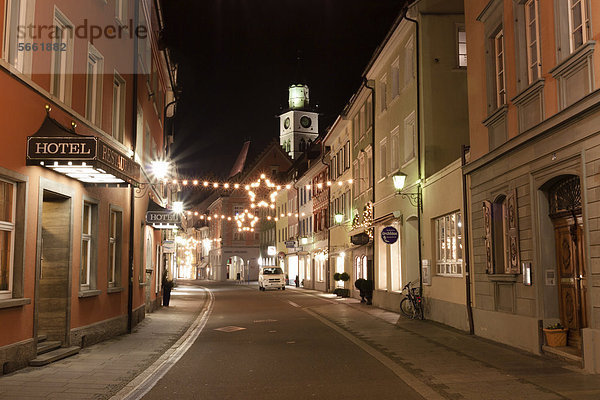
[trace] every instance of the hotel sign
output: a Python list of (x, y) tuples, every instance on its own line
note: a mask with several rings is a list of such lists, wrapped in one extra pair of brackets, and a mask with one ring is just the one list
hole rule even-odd
[(44, 137), (32, 136), (28, 137), (26, 165), (41, 165), (53, 169), (58, 172), (79, 180), (85, 183), (113, 183), (126, 182), (136, 186), (140, 177), (140, 166), (130, 158), (106, 143), (101, 138), (74, 135), (62, 137)]
[(177, 225), (181, 224), (181, 214), (170, 212), (172, 211), (148, 211), (146, 214), (146, 223), (156, 225)]

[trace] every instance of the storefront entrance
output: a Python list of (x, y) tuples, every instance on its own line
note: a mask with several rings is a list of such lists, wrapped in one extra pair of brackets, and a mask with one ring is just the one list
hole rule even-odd
[(580, 182), (578, 176), (570, 176), (562, 179), (550, 189), (550, 216), (553, 222), (555, 239), (560, 320), (563, 326), (569, 329), (568, 338), (568, 345), (580, 349), (581, 345), (581, 329), (587, 327), (586, 296), (587, 285), (583, 241), (583, 231)]
[(46, 335), (49, 340), (60, 341), (63, 345), (68, 343), (68, 322), (71, 243), (70, 244), (71, 226), (71, 199), (48, 191), (44, 191), (41, 212), (41, 234), (39, 238), (39, 256), (38, 294), (36, 306), (37, 322), (37, 335)]

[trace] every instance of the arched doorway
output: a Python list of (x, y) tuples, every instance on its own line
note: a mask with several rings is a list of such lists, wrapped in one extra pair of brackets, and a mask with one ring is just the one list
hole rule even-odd
[(244, 261), (241, 257), (237, 256), (233, 256), (228, 259), (227, 268), (227, 275), (229, 280), (240, 280), (244, 279), (245, 275), (246, 275), (244, 269), (245, 265)]
[(581, 329), (587, 326), (586, 294), (587, 288), (586, 270), (584, 254), (582, 206), (581, 190), (579, 177), (574, 175), (568, 175), (555, 178), (548, 186), (549, 216), (551, 218), (554, 231), (557, 275), (559, 315), (562, 325), (569, 329), (568, 340), (568, 345), (577, 348), (581, 348)]

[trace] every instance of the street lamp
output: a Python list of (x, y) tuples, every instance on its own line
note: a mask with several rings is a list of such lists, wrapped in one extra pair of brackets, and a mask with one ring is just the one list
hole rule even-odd
[(169, 162), (161, 160), (155, 160), (157, 161), (152, 161), (151, 165), (152, 173), (157, 179), (161, 180), (165, 179), (168, 175), (170, 167)]
[(177, 202), (173, 202), (173, 212), (177, 214), (182, 214), (184, 210), (183, 202), (179, 201), (175, 201)]
[(416, 183), (417, 187), (417, 192), (407, 192), (403, 191), (406, 182), (407, 174), (400, 172), (393, 176), (393, 183), (398, 195), (399, 195), (403, 198), (407, 198), (413, 207), (417, 207), (420, 212), (424, 211), (423, 210), (422, 201), (421, 182), (419, 179)]
[(343, 219), (344, 215), (339, 213), (337, 214), (335, 214), (334, 219), (337, 224), (341, 224), (343, 221)]

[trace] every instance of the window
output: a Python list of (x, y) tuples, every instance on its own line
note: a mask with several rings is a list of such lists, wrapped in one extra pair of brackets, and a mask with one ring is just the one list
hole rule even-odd
[(495, 67), (496, 96), (496, 106), (499, 107), (505, 104), (506, 102), (505, 77), (504, 74), (505, 63), (504, 65), (504, 38), (503, 31), (502, 29), (494, 36), (494, 45)]
[(403, 145), (404, 152), (403, 163), (405, 164), (409, 162), (415, 158), (415, 152), (416, 154), (415, 145), (415, 137), (416, 133), (415, 124), (415, 112), (413, 111), (404, 121), (404, 147)]
[(360, 109), (357, 114), (358, 120), (358, 128), (360, 136), (361, 138), (364, 134), (364, 120), (365, 116), (364, 112), (364, 108)]
[(109, 232), (108, 255), (108, 283), (109, 287), (118, 287), (120, 283), (120, 270), (121, 260), (120, 256), (121, 252), (122, 232), (122, 211), (114, 209), (111, 209), (109, 215)]
[(358, 124), (358, 115), (354, 117), (353, 122), (353, 134), (355, 146), (358, 143), (360, 134)]
[[(400, 246), (401, 244), (401, 239), (400, 236), (395, 243), (388, 246), (390, 250), (390, 271), (391, 291), (401, 291), (403, 287), (402, 275), (401, 256)], [(401, 231), (400, 226), (400, 222), (394, 221), (392, 225), (400, 234)]]
[(400, 151), (399, 132), (399, 127), (397, 127), (393, 129), (390, 136), (391, 138), (390, 159), (390, 163), (391, 171), (393, 172), (400, 168), (400, 159), (399, 155)]
[(530, 84), (538, 80), (541, 75), (541, 66), (539, 41), (538, 0), (528, 0), (525, 5), (526, 36), (527, 52), (528, 81)]
[(379, 159), (380, 163), (379, 168), (379, 178), (382, 179), (386, 177), (387, 175), (387, 138), (384, 138), (380, 143), (380, 152)]
[(369, 148), (366, 150), (367, 154), (366, 171), (365, 178), (369, 177), (367, 181), (368, 185), (367, 189), (373, 187), (373, 173), (374, 175), (373, 166), (372, 150), (373, 149)]
[(86, 114), (86, 118), (91, 122), (97, 125), (101, 124), (102, 98), (103, 63), (103, 58), (93, 45), (89, 44), (87, 65)]
[(398, 58), (392, 63), (391, 68), (391, 98), (392, 100), (399, 96), (400, 92), (400, 75), (399, 60)]
[(19, 37), (19, 26), (27, 26), (27, 0), (10, 0), (7, 2), (6, 17), (5, 42), (5, 59), (18, 70), (23, 72), (24, 64), (24, 59), (25, 51), (18, 51), (18, 44), (24, 41), (25, 37)]
[(366, 159), (362, 153), (359, 159), (360, 170), (359, 174), (360, 178), (360, 183), (359, 187), (360, 193), (364, 192), (366, 190), (368, 181), (367, 182), (366, 163)]
[(353, 166), (353, 188), (354, 196), (357, 197), (359, 193), (359, 185), (361, 178), (359, 172), (359, 163), (358, 161), (354, 161)]
[(489, 274), (501, 273), (510, 274), (518, 274), (520, 270), (519, 240), (518, 227), (517, 198), (517, 192), (514, 190), (506, 196), (499, 196), (494, 202), (484, 201), (483, 206), (484, 226), (486, 254), (486, 272)]
[(379, 95), (380, 107), (380, 112), (383, 112), (387, 110), (387, 77), (383, 76), (380, 81), (379, 89), (380, 97)]
[(460, 211), (440, 217), (435, 220), (436, 240), (436, 258), (437, 256), (436, 270), (438, 275), (453, 276), (462, 276), (462, 257), (462, 234), (463, 230), (462, 225), (462, 216)]
[(96, 238), (94, 234), (97, 223), (96, 219), (97, 205), (88, 202), (84, 202), (82, 212), (82, 229), (81, 252), (80, 279), (80, 289), (83, 290), (95, 289), (95, 266), (96, 262), (95, 255), (95, 244)]
[(384, 290), (387, 289), (387, 268), (388, 246), (381, 238), (381, 232), (384, 228), (384, 226), (378, 227), (378, 238), (377, 242), (378, 246), (378, 269), (377, 267), (378, 275), (378, 289)]
[(364, 136), (364, 135), (366, 131), (366, 115), (365, 106), (363, 105), (360, 110), (360, 119), (359, 117), (360, 127), (361, 137)]
[(466, 34), (464, 25), (459, 25), (457, 28), (457, 54), (458, 60), (457, 64), (459, 68), (467, 68), (467, 51)]
[(126, 101), (125, 82), (123, 78), (117, 73), (115, 73), (113, 81), (113, 87), (112, 130), (112, 134), (115, 139), (123, 144), (125, 121), (125, 105)]
[(414, 48), (413, 41), (412, 36), (407, 42), (404, 49), (404, 88), (412, 84), (415, 75), (414, 70)]
[(350, 168), (350, 158), (351, 160), (350, 151), (350, 143), (351, 142), (347, 141), (344, 147), (345, 159), (345, 166), (344, 170), (346, 170)]
[(588, 30), (589, 22), (587, 13), (585, 0), (569, 0), (569, 25), (571, 53), (583, 44), (587, 42), (589, 34)]
[(16, 185), (11, 182), (0, 180), (0, 298), (11, 298), (13, 289), (13, 272), (14, 250), (16, 199)]
[(368, 131), (371, 127), (373, 123), (373, 106), (371, 97), (369, 97), (366, 104), (366, 123), (367, 129)]
[(127, 16), (128, 0), (116, 0), (115, 3), (115, 16), (118, 21), (122, 24), (125, 25), (127, 22)]
[(51, 93), (64, 103), (70, 103), (70, 94), (71, 82), (69, 78), (72, 72), (71, 59), (73, 42), (69, 30), (73, 29), (72, 24), (59, 11), (55, 9), (54, 21), (55, 31), (54, 46), (62, 51), (52, 51), (51, 72), (51, 85), (50, 89)]

